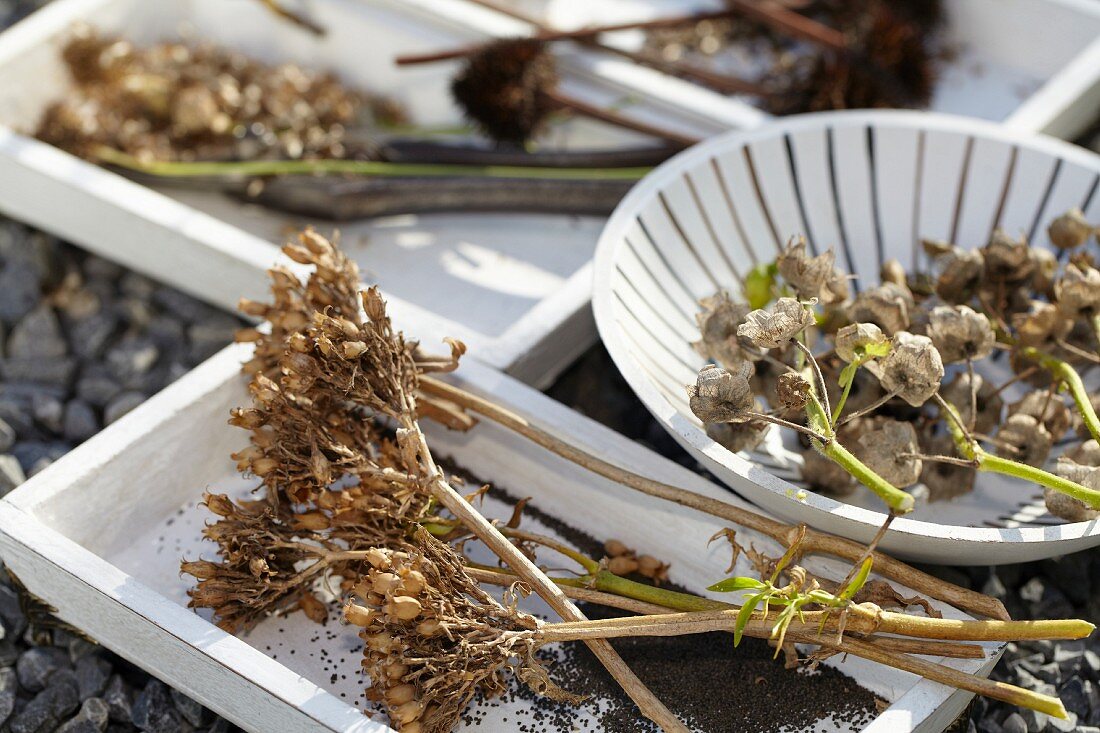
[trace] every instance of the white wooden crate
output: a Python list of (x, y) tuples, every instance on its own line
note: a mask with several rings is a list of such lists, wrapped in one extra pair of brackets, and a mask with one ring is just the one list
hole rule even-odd
[[(264, 270), (272, 265), (289, 230), (301, 228), (308, 220), (241, 203), (218, 193), (147, 188), (28, 137), (47, 104), (63, 97), (71, 83), (58, 55), (67, 32), (77, 20), (143, 44), (184, 36), (229, 47), (268, 62), (291, 61), (313, 68), (335, 70), (349, 85), (392, 96), (407, 105), (418, 125), (455, 124), (462, 120), (446, 89), (457, 63), (399, 69), (391, 63), (396, 54), (443, 48), (484, 36), (507, 34), (515, 23), (457, 0), (312, 0), (304, 10), (329, 30), (321, 39), (268, 13), (254, 0), (57, 0), (0, 36), (0, 210), (222, 307), (233, 308), (241, 295), (254, 296), (266, 289)], [(340, 226), (346, 250), (358, 260), (372, 282), (380, 282), (400, 311), (432, 322), (427, 335), (448, 334), (465, 340), (485, 361), (530, 382), (544, 383), (596, 339), (589, 308), (592, 253), (603, 223), (602, 218), (541, 215), (443, 214), (399, 217)], [(563, 90), (598, 106), (621, 103), (630, 88), (600, 76), (592, 60), (577, 52), (562, 59)], [(632, 101), (623, 112), (678, 131), (702, 136), (724, 128), (719, 123), (678, 111), (672, 104)], [(577, 118), (554, 133), (563, 146), (624, 146), (647, 141), (643, 136)], [(661, 76), (641, 69), (645, 78)]]
[[(246, 440), (246, 432), (226, 425), (228, 410), (246, 399), (238, 366), (248, 348), (234, 344), (0, 500), (0, 555), (31, 592), (57, 608), (60, 618), (80, 628), (110, 648), (248, 730), (298, 733), (332, 731), (383, 732), (385, 724), (366, 718), (349, 702), (359, 693), (357, 640), (350, 628), (322, 634), (299, 615), (269, 619), (242, 639), (227, 634), (185, 608), (188, 580), (179, 576), (178, 561), (204, 550), (197, 538), (208, 515), (196, 506), (204, 490), (241, 491), (253, 485), (239, 478), (227, 454)], [(489, 423), (483, 423), (466, 435), (429, 427), (429, 439), (438, 455), (449, 457), (476, 476), (519, 496), (532, 496), (534, 506), (598, 538), (614, 537), (672, 562), (673, 581), (698, 591), (723, 575), (729, 551), (706, 541), (722, 524), (710, 517), (643, 496), (595, 476)], [(459, 372), (461, 385), (526, 414), (570, 442), (653, 477), (738, 503), (724, 490), (490, 368), (469, 361)], [(959, 714), (971, 696), (903, 673), (876, 667), (854, 658), (828, 660), (890, 704), (864, 731), (939, 731)], [(969, 672), (988, 674), (1004, 645), (989, 644), (983, 660), (948, 660), (944, 663)], [(482, 730), (512, 730), (519, 710), (508, 706), (486, 711)], [(321, 646), (330, 657), (345, 657), (346, 681), (318, 662)], [(738, 540), (775, 554), (777, 547), (769, 539), (738, 529)], [(826, 560), (809, 562), (815, 572), (841, 578), (846, 565)], [(488, 502), (487, 511), (505, 519), (510, 511), (503, 503)], [(965, 617), (954, 609), (941, 607), (947, 617)], [(548, 610), (527, 600), (533, 612)], [(751, 573), (744, 560), (736, 572)], [(824, 721), (816, 730), (837, 728)]]
[[(1071, 140), (1093, 122), (1100, 106), (1100, 3), (1095, 0), (943, 0), (946, 21), (942, 37), (951, 55), (937, 66), (941, 71), (928, 109), (1002, 122), (1020, 131), (1043, 132)], [(713, 10), (723, 7), (722, 0), (599, 0), (582, 3), (571, 0), (507, 0), (513, 7), (552, 26), (566, 28), (669, 16), (694, 10)], [(745, 99), (708, 92), (691, 100), (701, 112), (726, 119), (756, 112)], [(627, 31), (605, 35), (605, 41), (627, 48), (637, 48), (643, 40), (639, 31)], [(641, 89), (654, 98), (677, 91), (671, 87), (645, 88)]]

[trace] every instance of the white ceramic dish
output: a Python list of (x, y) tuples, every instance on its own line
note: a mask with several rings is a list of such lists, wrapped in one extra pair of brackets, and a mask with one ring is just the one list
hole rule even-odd
[[(655, 170), (626, 197), (610, 220), (598, 247), (594, 304), (601, 337), (632, 388), (667, 430), (708, 468), (745, 497), (775, 514), (866, 542), (885, 519), (877, 498), (862, 489), (847, 504), (798, 488), (798, 455), (785, 449), (774, 431), (762, 450), (749, 458), (731, 453), (708, 437), (688, 408), (685, 388), (704, 361), (689, 345), (698, 338), (695, 302), (723, 287), (737, 293), (739, 277), (757, 262), (771, 262), (788, 237), (802, 232), (820, 250), (836, 245), (838, 264), (865, 282), (877, 283), (880, 262), (894, 257), (908, 264), (919, 253), (919, 237), (946, 239), (967, 247), (984, 245), (995, 225), (1029, 235), (1033, 243), (1048, 246), (1044, 224), (1070, 207), (1081, 206), (1092, 220), (1100, 220), (1100, 156), (1057, 140), (1013, 132), (989, 123), (941, 115), (887, 111), (819, 114), (788, 118), (758, 131), (728, 134), (692, 148)], [(1062, 524), (1048, 515), (1034, 486), (984, 475), (976, 491), (949, 502), (926, 504), (892, 525), (883, 545), (899, 556), (946, 564), (1000, 564), (1054, 556), (1100, 544), (1100, 521)]]
[[(210, 551), (198, 538), (209, 513), (195, 506), (206, 488), (237, 493), (254, 485), (240, 478), (227, 454), (246, 440), (245, 432), (225, 424), (229, 408), (246, 399), (238, 364), (248, 348), (231, 346), (0, 500), (0, 553), (6, 566), (63, 619), (249, 731), (388, 733), (384, 721), (365, 718), (355, 706), (364, 685), (358, 675), (360, 647), (353, 630), (331, 621), (324, 633), (299, 615), (265, 620), (249, 636), (231, 637), (185, 607), (188, 580), (178, 574), (179, 559)], [(427, 426), (434, 451), (517, 496), (530, 496), (534, 506), (594, 536), (614, 537), (672, 562), (673, 580), (697, 591), (724, 574), (729, 549), (706, 543), (720, 524), (708, 516), (652, 499), (601, 479), (492, 424), (484, 422), (465, 435)], [(462, 385), (529, 416), (566, 440), (650, 475), (716, 497), (728, 497), (723, 489), (600, 426), (493, 369), (469, 361), (459, 372)], [(852, 658), (828, 660), (891, 705), (862, 729), (869, 732), (940, 731), (962, 711), (971, 695)], [(481, 708), (481, 730), (514, 730), (518, 722), (532, 722), (524, 702)], [(988, 674), (1004, 646), (989, 643), (985, 659), (944, 661), (969, 673)], [(840, 562), (810, 559), (813, 572), (841, 578), (847, 567)], [(769, 539), (738, 529), (738, 539), (773, 554), (779, 550)], [(507, 519), (509, 507), (490, 499), (485, 511)], [(592, 727), (591, 707), (578, 710), (577, 727)], [(849, 730), (825, 719), (814, 730)], [(751, 572), (743, 557), (736, 572)], [(549, 610), (526, 601), (534, 613)], [(945, 607), (947, 617), (965, 617)]]
[[(67, 32), (79, 20), (142, 44), (184, 35), (236, 49), (267, 62), (292, 61), (314, 68), (335, 70), (350, 85), (395, 97), (408, 106), (414, 119), (421, 125), (454, 125), (462, 120), (446, 89), (456, 63), (399, 69), (391, 63), (396, 54), (443, 48), (489, 35), (507, 34), (510, 22), (458, 0), (315, 0), (302, 9), (329, 31), (322, 39), (275, 17), (254, 0), (57, 0), (0, 35), (0, 212), (32, 224), (220, 306), (233, 309), (240, 295), (256, 296), (266, 288), (265, 270), (273, 264), (284, 239), (309, 221), (237, 202), (219, 193), (148, 188), (20, 134), (33, 130), (46, 104), (63, 97), (71, 83), (58, 54)], [(436, 326), (426, 336), (448, 334), (463, 339), (486, 361), (529, 382), (545, 382), (596, 339), (590, 313), (590, 260), (603, 220), (595, 217), (442, 214), (398, 217), (340, 226), (345, 247), (363, 266), (367, 278), (382, 285), (400, 313), (431, 316)], [(576, 51), (562, 56), (563, 90), (596, 105), (620, 104), (630, 88), (602, 75), (599, 63)], [(725, 128), (665, 104), (634, 100), (623, 108), (624, 114), (698, 136)], [(577, 118), (555, 132), (563, 145), (612, 147), (639, 143), (644, 137)], [(627, 69), (627, 77), (661, 77), (649, 70)]]
[[(938, 64), (939, 72), (929, 110), (1002, 122), (1016, 129), (1050, 134), (1071, 140), (1091, 122), (1100, 103), (1100, 5), (1093, 0), (944, 0), (943, 6), (947, 21), (941, 36), (950, 55)], [(567, 28), (668, 16), (693, 10), (711, 10), (723, 7), (722, 0), (598, 0), (582, 3), (571, 0), (505, 0), (509, 4), (555, 27)], [(709, 92), (695, 100), (713, 115), (738, 116), (757, 112), (746, 99)], [(634, 50), (643, 42), (640, 32), (628, 31), (605, 36), (605, 40)], [(718, 55), (714, 68), (728, 67), (731, 72), (751, 65), (751, 59)], [(665, 90), (642, 89), (647, 95), (656, 96)]]

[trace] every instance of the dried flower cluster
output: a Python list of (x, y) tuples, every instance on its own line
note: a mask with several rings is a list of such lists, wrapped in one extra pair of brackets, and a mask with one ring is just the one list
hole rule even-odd
[(36, 133), (39, 138), (82, 157), (95, 158), (97, 148), (105, 146), (147, 161), (230, 160), (273, 158), (342, 158), (347, 154), (346, 131), (365, 111), (384, 121), (400, 120), (404, 113), (391, 101), (350, 90), (331, 74), (312, 72), (290, 63), (271, 66), (214, 46), (167, 42), (141, 49), (124, 40), (101, 36), (86, 26), (75, 27), (62, 55), (76, 86), (67, 96), (47, 108)]
[[(701, 302), (697, 351), (710, 361), (689, 389), (690, 406), (711, 437), (733, 451), (750, 450), (762, 442), (768, 422), (788, 425), (810, 439), (804, 452), (803, 479), (813, 489), (840, 496), (854, 490), (862, 465), (898, 490), (923, 484), (932, 500), (948, 499), (972, 489), (978, 471), (989, 470), (1037, 481), (1045, 487), (1049, 511), (1072, 522), (1095, 517), (1100, 506), (1090, 498), (1100, 486), (1095, 406), (1100, 403), (1100, 392), (1087, 393), (1076, 370), (1100, 365), (1100, 271), (1086, 245), (1098, 230), (1074, 209), (1049, 224), (1050, 240), (1065, 254), (1063, 266), (1051, 252), (997, 230), (984, 246), (969, 250), (948, 243), (925, 241), (931, 271), (907, 274), (896, 261), (884, 265), (881, 285), (865, 286), (852, 297), (831, 251), (814, 256), (801, 238), (791, 241), (772, 267), (753, 271), (745, 291), (766, 294), (758, 309), (720, 293)], [(1015, 374), (1006, 384), (994, 384), (982, 375), (991, 360), (1008, 362)], [(1028, 472), (1051, 464), (1053, 450), (1071, 438), (1085, 441), (1062, 454), (1049, 471)], [(829, 453), (835, 445), (851, 452), (857, 463)], [(821, 340), (829, 347), (816, 358), (809, 349)], [(1006, 396), (1024, 390), (1017, 400), (1009, 402)]]

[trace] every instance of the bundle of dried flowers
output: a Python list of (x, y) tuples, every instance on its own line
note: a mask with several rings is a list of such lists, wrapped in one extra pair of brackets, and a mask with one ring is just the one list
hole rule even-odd
[(346, 154), (345, 132), (366, 110), (381, 120), (398, 121), (404, 115), (391, 101), (348, 89), (331, 74), (312, 72), (293, 64), (270, 66), (218, 47), (170, 41), (142, 49), (125, 40), (100, 36), (88, 26), (77, 26), (61, 54), (76, 84), (70, 95), (47, 107), (36, 134), (39, 138), (82, 157), (95, 158), (101, 145), (145, 161), (340, 158)]
[[(914, 496), (902, 490), (924, 482), (933, 501), (968, 492), (979, 472), (995, 472), (1038, 483), (1045, 489), (1049, 511), (1072, 522), (1096, 517), (1100, 511), (1100, 468), (1088, 462), (1100, 433), (1095, 407), (1097, 393), (1088, 394), (1077, 369), (1100, 365), (1100, 270), (1083, 246), (1097, 230), (1075, 209), (1050, 222), (1050, 239), (1067, 255), (1064, 267), (1048, 252), (998, 230), (984, 247), (968, 250), (944, 242), (924, 242), (932, 270), (907, 274), (896, 261), (885, 265), (881, 285), (868, 285), (850, 298), (831, 251), (813, 257), (802, 239), (793, 239), (772, 267), (757, 268), (743, 288), (755, 303), (739, 303), (723, 292), (700, 302), (698, 352), (710, 360), (689, 390), (691, 408), (713, 438), (733, 451), (750, 450), (763, 442), (764, 431), (745, 428), (767, 422), (790, 428), (809, 440), (803, 454), (803, 479), (815, 490), (844, 496), (858, 481), (879, 495), (895, 513), (912, 509)], [(1016, 376), (997, 386), (975, 369), (1005, 353)], [(1044, 470), (1055, 446), (1083, 437), (1081, 450), (1068, 451), (1050, 471)], [(1006, 407), (1005, 389), (1029, 383), (1034, 389)], [(829, 348), (818, 357), (810, 349), (820, 340)]]
[[(856, 654), (968, 689), (1062, 715), (1059, 701), (987, 682), (911, 658), (908, 653), (974, 656), (970, 646), (936, 641), (1088, 634), (1091, 625), (1065, 620), (1044, 625), (980, 622), (959, 629), (905, 614), (887, 614), (877, 604), (927, 603), (881, 587), (871, 596), (868, 575), (873, 561), (911, 585), (927, 585), (922, 574), (856, 545), (781, 524), (617, 469), (556, 443), (515, 415), (429, 377), (427, 372), (453, 370), (464, 348), (455, 341), (450, 357), (428, 357), (392, 328), (379, 292), (372, 288), (356, 296), (357, 270), (331, 243), (308, 231), (286, 253), (313, 269), (305, 282), (285, 270), (272, 270), (274, 302), (266, 307), (245, 301), (245, 310), (272, 319), (271, 331), (245, 330), (241, 338), (258, 343), (255, 358), (246, 365), (254, 406), (234, 411), (232, 422), (251, 431), (253, 445), (237, 456), (239, 468), (263, 478), (264, 496), (249, 502), (208, 494), (207, 505), (218, 518), (205, 532), (219, 547), (219, 560), (184, 562), (183, 570), (197, 578), (191, 605), (213, 609), (220, 624), (231, 630), (247, 629), (268, 614), (298, 608), (318, 622), (328, 615), (310, 588), (323, 577), (338, 578), (349, 597), (344, 618), (363, 629), (365, 662), (376, 698), (403, 732), (450, 730), (473, 694), (498, 695), (509, 674), (555, 699), (575, 699), (552, 685), (533, 653), (543, 643), (574, 639), (588, 643), (645, 714), (667, 731), (687, 730), (636, 678), (608, 646), (606, 638), (625, 634), (688, 633), (716, 628), (774, 639), (781, 648), (786, 638)], [(656, 583), (667, 578), (668, 565), (612, 541), (603, 562), (588, 558), (562, 543), (517, 529), (521, 506), (507, 527), (492, 526), (455, 492), (433, 460), (415, 415), (422, 400), (435, 400), (452, 422), (467, 407), (628, 486), (754, 526), (790, 545), (782, 560), (762, 563), (762, 580), (732, 579), (719, 589), (751, 591), (758, 599), (738, 607), (628, 579), (619, 573), (636, 573)], [(743, 335), (760, 354), (810, 323), (796, 300), (779, 305), (775, 319), (752, 316)], [(796, 556), (818, 550), (860, 559), (851, 579), (838, 584), (820, 581), (792, 565), (785, 585), (777, 579)], [(565, 598), (569, 596), (649, 613), (675, 608), (689, 614), (646, 622), (587, 622)], [(525, 593), (534, 589), (563, 616), (563, 624), (543, 624), (517, 610), (512, 595), (498, 603), (477, 584), (504, 582)], [(581, 564), (582, 577), (549, 579), (532, 563), (540, 547), (548, 547)], [(731, 400), (734, 416), (745, 410), (746, 376), (718, 375), (705, 394)], [(472, 567), (455, 547), (475, 537), (493, 550), (511, 569)], [(778, 378), (788, 410), (812, 403), (815, 391), (799, 375)], [(1003, 618), (996, 605), (945, 584), (931, 584), (938, 593)], [(914, 636), (901, 641), (876, 637), (882, 630)], [(764, 598), (782, 613), (753, 612)], [(842, 636), (847, 618), (863, 639)], [(848, 344), (858, 354), (867, 348), (856, 339)], [(712, 618), (691, 614), (733, 609)], [(913, 470), (904, 464), (880, 469)]]

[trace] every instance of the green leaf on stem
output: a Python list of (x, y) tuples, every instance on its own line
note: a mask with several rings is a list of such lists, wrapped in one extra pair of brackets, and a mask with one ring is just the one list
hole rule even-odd
[(873, 556), (868, 556), (862, 563), (858, 572), (841, 592), (838, 597), (840, 601), (850, 601), (863, 587), (866, 583), (870, 574), (873, 563)]
[(757, 265), (747, 274), (744, 280), (744, 295), (751, 308), (755, 310), (764, 308), (770, 303), (773, 297), (776, 278), (778, 272), (776, 262)]
[(734, 646), (736, 647), (740, 644), (743, 634), (743, 632), (747, 625), (760, 601), (764, 599), (765, 593), (761, 592), (748, 598), (742, 606), (739, 612), (735, 623), (734, 634)]
[(749, 577), (732, 577), (716, 583), (708, 587), (707, 590), (724, 593), (750, 589), (755, 590), (759, 590), (765, 587), (764, 583), (756, 579)]

